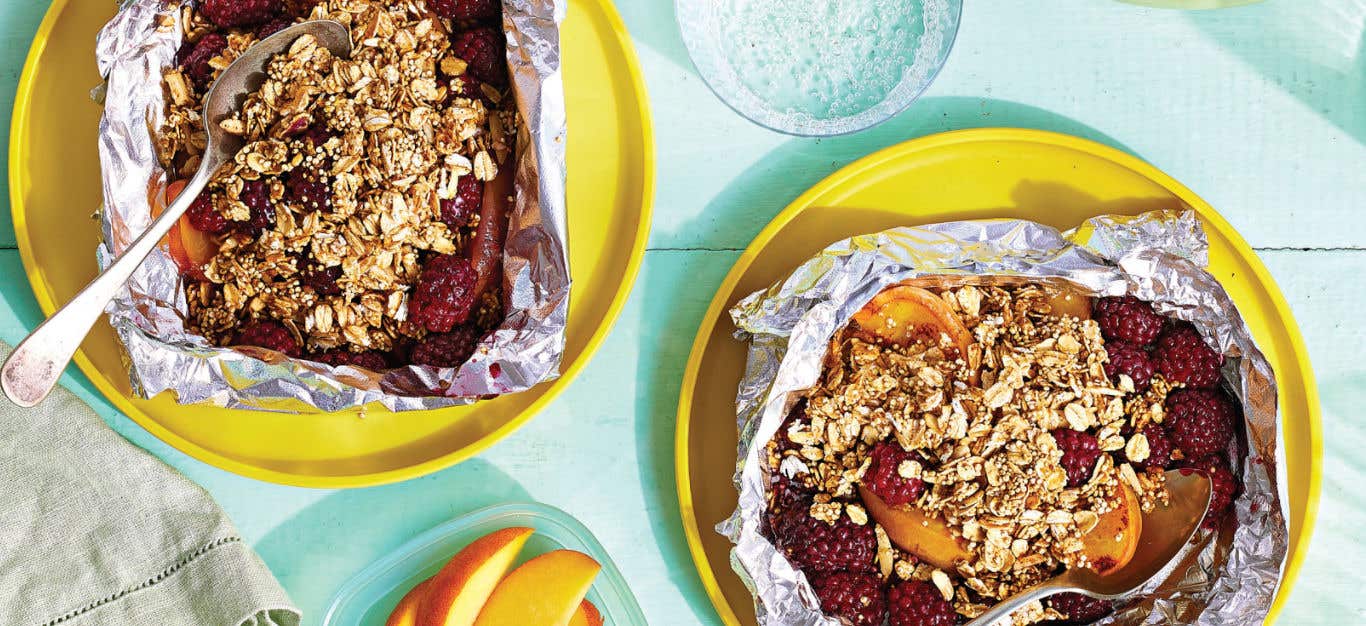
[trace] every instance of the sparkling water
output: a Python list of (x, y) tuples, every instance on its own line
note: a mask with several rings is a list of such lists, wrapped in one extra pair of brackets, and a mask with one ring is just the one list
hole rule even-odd
[(738, 82), (773, 109), (794, 116), (825, 119), (853, 116), (881, 104), (902, 83), (907, 73), (923, 71), (917, 58), (928, 24), (938, 23), (935, 11), (946, 11), (942, 3), (931, 0), (715, 0), (720, 44)]

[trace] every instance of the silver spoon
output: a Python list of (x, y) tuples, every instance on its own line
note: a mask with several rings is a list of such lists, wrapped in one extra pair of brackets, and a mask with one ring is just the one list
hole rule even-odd
[(294, 25), (268, 37), (249, 48), (222, 73), (206, 96), (203, 114), (208, 141), (199, 169), (173, 203), (99, 276), (18, 345), (0, 370), (0, 387), (11, 401), (23, 407), (36, 406), (52, 391), (66, 366), (109, 302), (124, 288), (124, 284), (186, 211), (222, 165), (232, 160), (244, 143), (241, 139), (222, 130), (219, 123), (240, 108), (248, 96), (263, 85), (267, 65), (273, 57), (287, 50), (302, 36), (310, 35), (336, 57), (350, 57), (352, 46), (349, 30), (341, 24), (331, 20), (314, 20)]
[(1073, 568), (1060, 575), (1004, 600), (965, 626), (989, 626), (1030, 602), (1063, 592), (1073, 592), (1103, 600), (1118, 600), (1134, 594), (1169, 567), (1183, 552), (1203, 522), (1212, 496), (1211, 480), (1204, 474), (1188, 470), (1171, 470), (1166, 473), (1167, 487), (1170, 493), (1170, 506), (1157, 508), (1143, 517), (1138, 547), (1133, 559), (1123, 567), (1102, 576), (1087, 568)]

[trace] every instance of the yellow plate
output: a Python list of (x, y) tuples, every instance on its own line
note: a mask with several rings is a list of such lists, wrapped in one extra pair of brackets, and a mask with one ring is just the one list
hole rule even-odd
[(731, 337), (734, 328), (726, 312), (742, 297), (781, 279), (812, 254), (839, 239), (898, 226), (987, 217), (1025, 218), (1067, 229), (1098, 213), (1138, 213), (1183, 203), (1199, 212), (1210, 238), (1211, 271), (1230, 292), (1276, 372), (1284, 420), (1281, 433), (1286, 446), (1290, 518), (1290, 556), (1272, 616), (1281, 608), (1305, 556), (1317, 508), (1321, 469), (1320, 408), (1305, 347), (1284, 298), (1250, 247), (1210, 206), (1177, 181), (1131, 155), (1076, 137), (1032, 130), (982, 129), (937, 134), (890, 147), (845, 167), (799, 197), (760, 233), (734, 266), (714, 298), (698, 332), (687, 367), (680, 398), (676, 442), (677, 485), (686, 536), (703, 583), (723, 621), (729, 625), (755, 623), (751, 596), (729, 565), (729, 542), (711, 529), (733, 511), (737, 497), (731, 482), (737, 441), (733, 398), (745, 361), (745, 346)]
[[(574, 284), (562, 378), (525, 392), (468, 407), (395, 415), (373, 407), (362, 420), (355, 411), (318, 415), (287, 415), (180, 406), (166, 393), (150, 401), (131, 399), (117, 341), (108, 323), (101, 322), (75, 358), (80, 368), (113, 404), (156, 436), (188, 454), (223, 469), (266, 481), (317, 487), (364, 486), (409, 479), (453, 465), (477, 453), (520, 426), (555, 397), (584, 366), (617, 317), (637, 273), (647, 240), (653, 188), (653, 145), (646, 96), (626, 30), (608, 0), (571, 0), (561, 41), (570, 125), (568, 198), (571, 272)], [(21, 254), (42, 311), (50, 313), (94, 277), (98, 226), (88, 218), (102, 198), (96, 148), (99, 107), (91, 103), (88, 90), (99, 82), (93, 53), (97, 30), (113, 15), (114, 2), (55, 0), (39, 30), (20, 83), (13, 119), (10, 170), (13, 218)]]

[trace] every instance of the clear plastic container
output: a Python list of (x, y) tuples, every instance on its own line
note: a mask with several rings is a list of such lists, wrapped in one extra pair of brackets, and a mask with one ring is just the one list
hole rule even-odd
[(962, 0), (848, 0), (839, 2), (800, 0), (674, 0), (679, 28), (694, 66), (709, 87), (723, 102), (751, 121), (780, 132), (804, 136), (826, 136), (850, 133), (872, 127), (902, 112), (924, 92), (947, 60), (961, 19)]
[(421, 534), (401, 546), (392, 553), (367, 566), (340, 588), (334, 596), (323, 618), (323, 626), (382, 626), (400, 598), (416, 585), (437, 572), (451, 557), (473, 541), (491, 532), (508, 527), (530, 527), (536, 530), (519, 557), (518, 563), (554, 549), (576, 550), (593, 558), (603, 566), (588, 595), (588, 599), (599, 609), (608, 625), (621, 626), (645, 625), (646, 621), (633, 595), (609, 555), (587, 528), (563, 511), (537, 502), (500, 505), (480, 510), (444, 523)]

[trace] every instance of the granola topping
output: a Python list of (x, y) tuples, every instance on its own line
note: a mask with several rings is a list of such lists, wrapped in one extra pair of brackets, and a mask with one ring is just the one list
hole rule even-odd
[[(455, 92), (467, 64), (451, 53), (451, 24), (430, 12), (424, 1), (327, 0), (315, 4), (307, 18), (335, 20), (351, 28), (356, 47), (350, 59), (338, 59), (306, 34), (270, 63), (266, 81), (222, 127), (247, 142), (233, 161), (218, 172), (206, 191), (216, 211), (239, 227), (214, 242), (218, 249), (202, 266), (203, 281), (187, 283), (190, 328), (220, 346), (232, 342), (237, 329), (251, 320), (275, 320), (286, 326), (312, 354), (331, 350), (388, 351), (424, 337), (428, 332), (407, 320), (407, 303), (427, 258), (466, 251), (480, 224), (477, 212), (467, 224), (454, 229), (442, 222), (441, 201), (454, 199), (463, 176), (491, 182), (512, 152), (519, 121), (514, 111), (490, 103), (511, 101), (495, 89), (496, 98), (467, 98)], [(197, 168), (205, 147), (200, 110), (204, 89), (175, 68), (164, 73), (171, 106), (158, 136), (158, 155), (173, 177), (186, 178)], [(470, 324), (487, 329), (501, 321), (501, 297), (495, 285), (478, 300)], [(251, 32), (230, 32), (226, 49), (207, 62), (216, 75), (257, 39)], [(198, 12), (186, 5), (181, 22), (187, 42), (217, 31)], [(326, 272), (336, 285), (320, 289), (307, 278)]]

